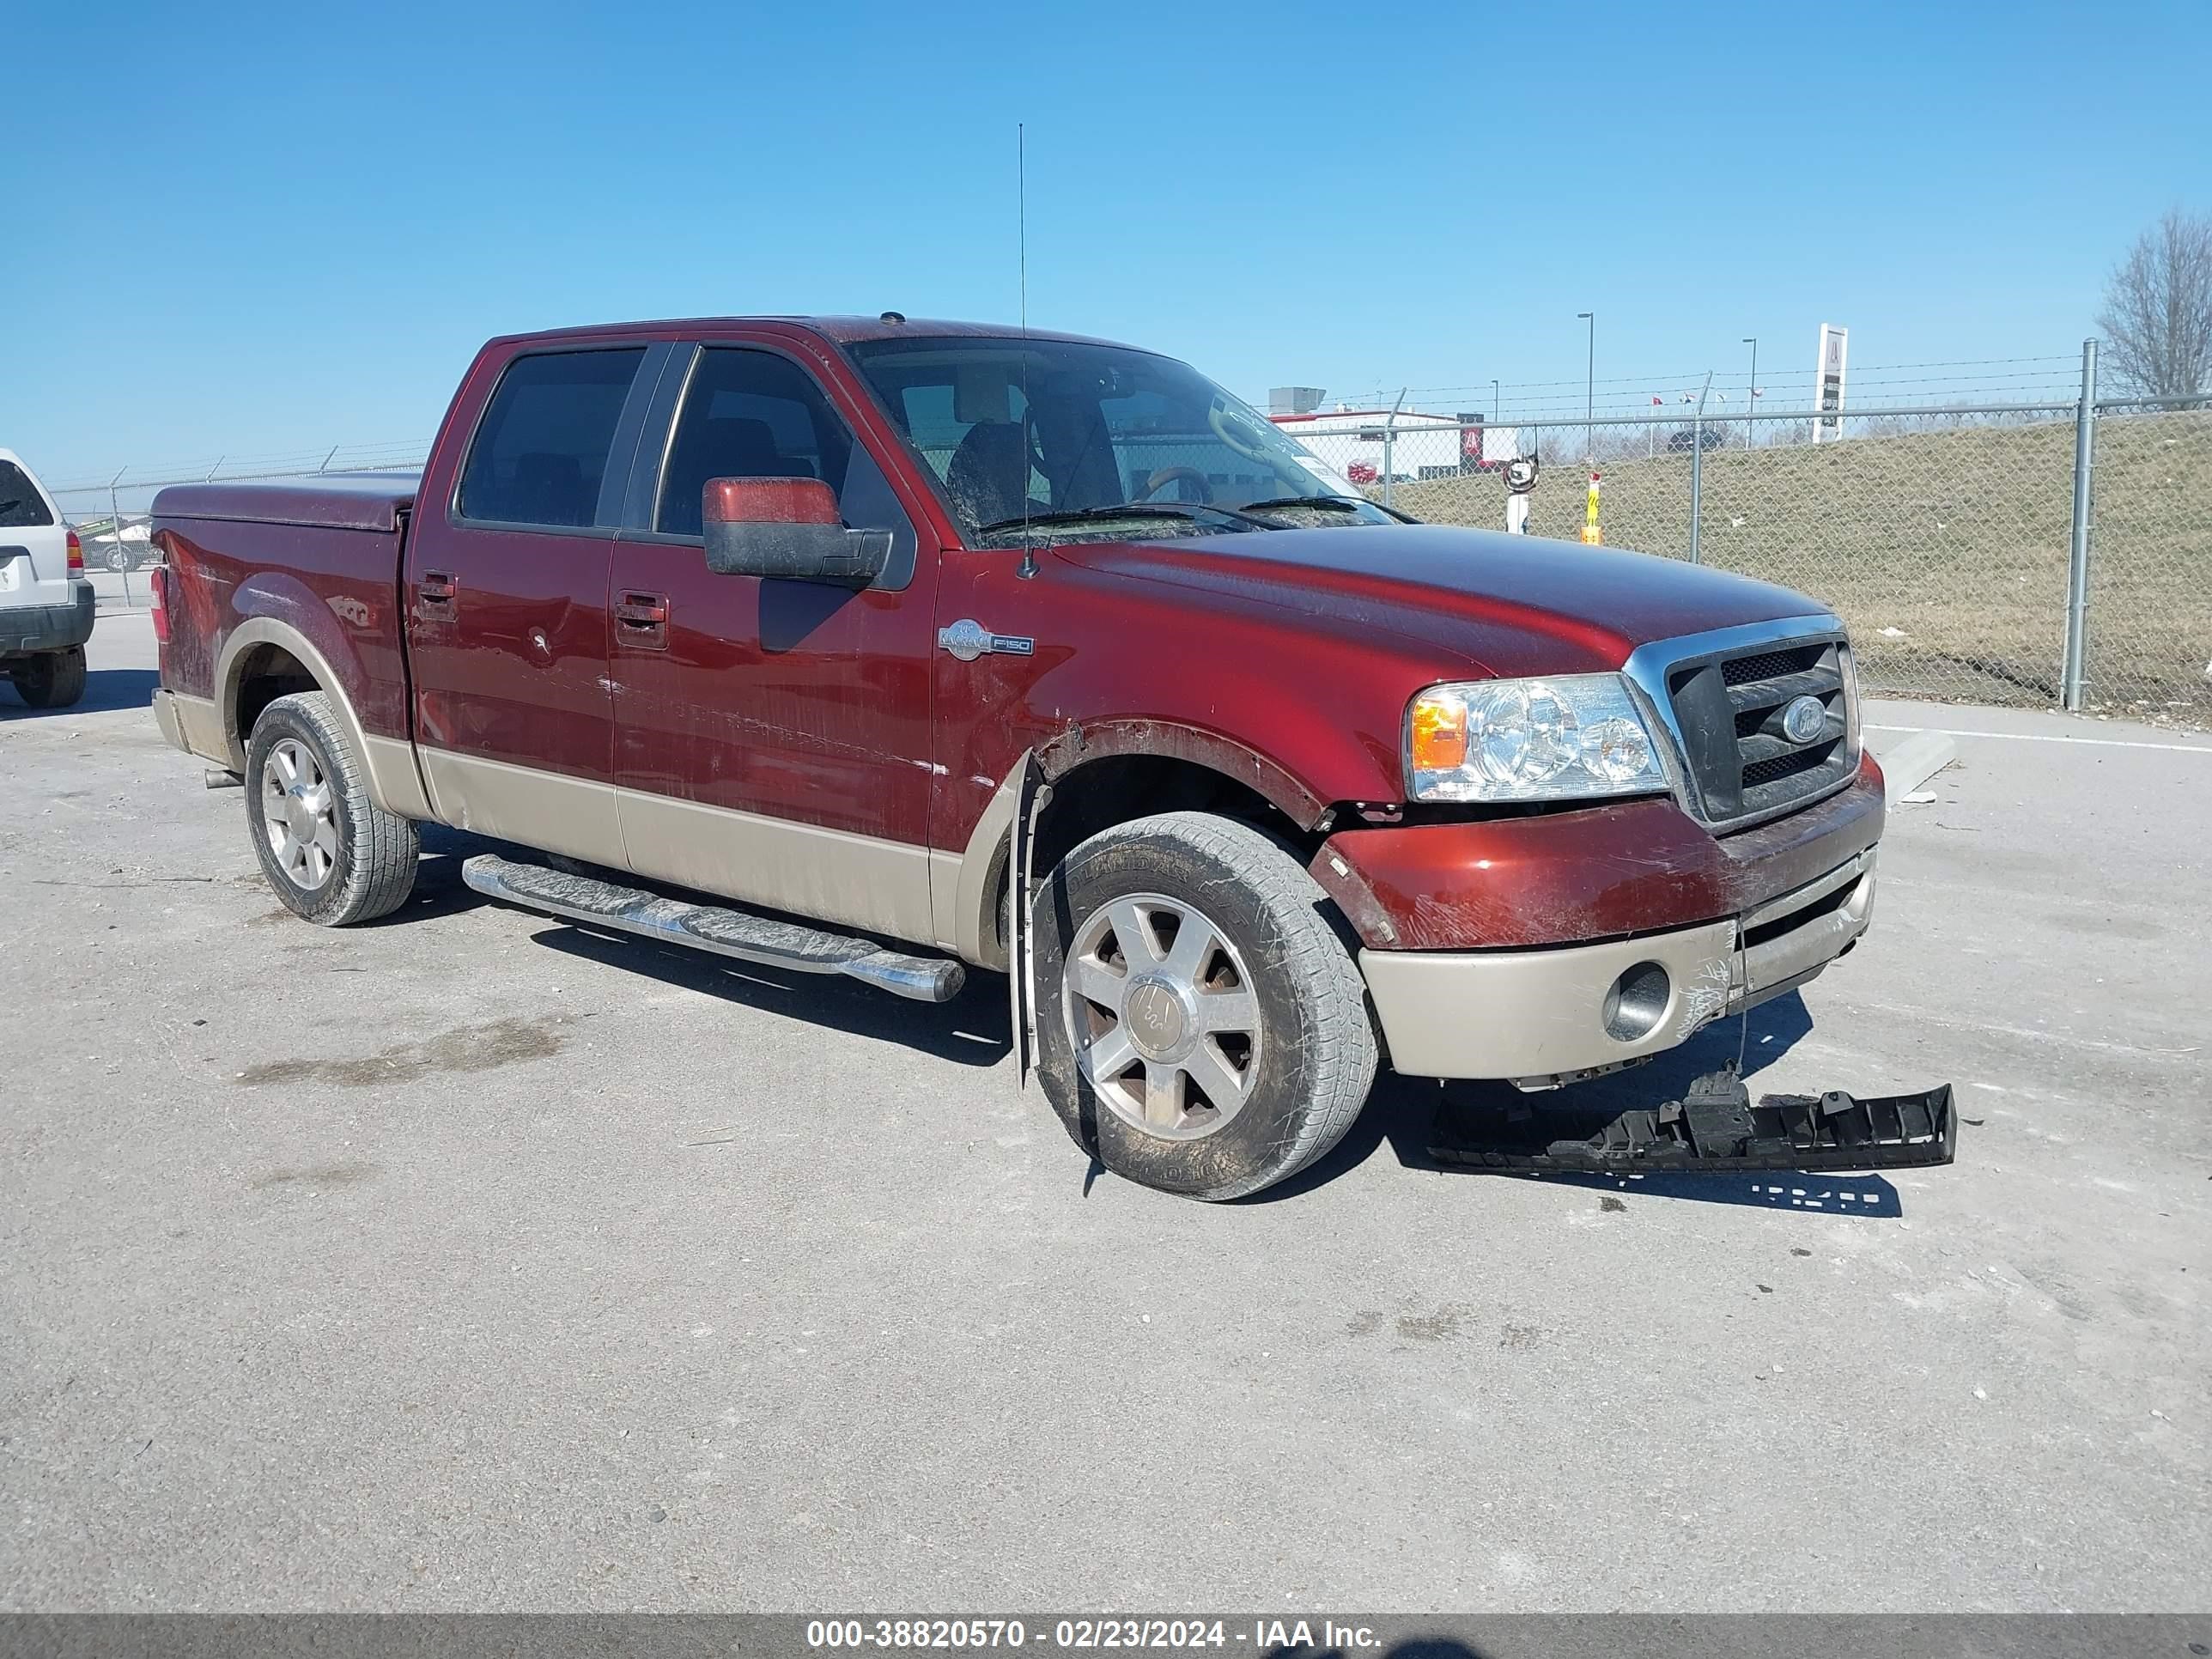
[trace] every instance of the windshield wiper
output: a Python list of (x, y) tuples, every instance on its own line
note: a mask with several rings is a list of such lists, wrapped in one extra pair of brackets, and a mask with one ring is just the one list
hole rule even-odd
[(1031, 526), (1046, 526), (1103, 520), (1176, 518), (1189, 518), (1199, 513), (1212, 513), (1257, 529), (1273, 529), (1277, 527), (1238, 511), (1207, 503), (1179, 502), (1151, 504), (1121, 503), (1007, 518), (979, 526), (978, 533), (991, 534)]
[(1393, 507), (1364, 497), (1325, 494), (1311, 496), (1289, 496), (1246, 503), (1243, 511), (1249, 512), (1306, 507), (1350, 513), (1370, 507), (1404, 523), (1412, 524), (1420, 521)]
[(1285, 496), (1245, 503), (1244, 510), (1253, 512), (1293, 507), (1311, 507), (1349, 512), (1375, 504), (1362, 498), (1328, 494), (1310, 496)]

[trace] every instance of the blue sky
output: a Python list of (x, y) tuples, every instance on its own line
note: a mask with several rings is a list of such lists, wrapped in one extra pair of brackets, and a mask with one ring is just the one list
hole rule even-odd
[[(2069, 356), (2091, 328), (2105, 275), (2134, 234), (2171, 204), (2212, 211), (2211, 5), (1970, 1), (1917, 6), (1326, 4), (696, 5), (72, 5), (28, 0), (11, 20), (10, 155), (15, 222), (0, 266), (0, 434), (57, 486), (134, 468), (427, 437), (473, 349), (489, 334), (576, 322), (751, 312), (881, 310), (1010, 320), (1016, 314), (1015, 122), (1028, 125), (1030, 319), (1168, 349), (1247, 396), (1293, 380), (1343, 395), (1508, 382), (1507, 403), (1579, 404), (1585, 310), (1595, 309), (1601, 402), (1641, 405), (1708, 365), (1740, 386), (1753, 334), (1771, 399), (1808, 381), (1819, 323), (1850, 326), (1854, 379), (1885, 365)], [(2063, 363), (1940, 371), (2002, 391), (2068, 370)], [(1482, 409), (1487, 394), (1443, 392), (1427, 401)]]

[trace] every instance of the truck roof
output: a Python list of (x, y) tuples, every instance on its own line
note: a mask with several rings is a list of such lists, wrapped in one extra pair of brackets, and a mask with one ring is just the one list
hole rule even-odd
[[(161, 490), (152, 505), (155, 517), (258, 522), (390, 532), (398, 529), (401, 514), (412, 507), (420, 484), (419, 472), (387, 471), (270, 480), (239, 480), (173, 485)], [(664, 331), (700, 333), (745, 329), (813, 337), (838, 345), (904, 337), (1024, 339), (1141, 349), (1091, 337), (1002, 325), (927, 319), (887, 323), (877, 316), (735, 316), (617, 323), (539, 331), (495, 337), (488, 346), (623, 337)]]
[(889, 324), (878, 316), (792, 314), (669, 319), (552, 329), (499, 337), (493, 343), (634, 334), (650, 330), (696, 331), (743, 328), (761, 328), (809, 333), (840, 345), (909, 336), (990, 337), (1112, 346), (1125, 349), (1146, 349), (1094, 337), (1016, 325), (935, 319), (913, 318)]

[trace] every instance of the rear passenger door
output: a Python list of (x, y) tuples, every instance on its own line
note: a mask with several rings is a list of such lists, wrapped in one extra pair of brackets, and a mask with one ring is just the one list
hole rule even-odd
[(479, 361), (454, 416), (478, 410), (462, 458), (441, 443), (443, 472), (427, 477), (409, 539), (404, 581), (416, 738), (433, 807), (446, 823), (614, 866), (625, 862), (613, 792), (613, 705), (608, 680), (610, 559), (645, 403), (670, 348), (664, 343), (633, 342), (532, 349)]

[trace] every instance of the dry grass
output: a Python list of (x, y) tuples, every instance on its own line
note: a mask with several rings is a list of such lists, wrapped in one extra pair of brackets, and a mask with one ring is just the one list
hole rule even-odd
[[(2057, 702), (2063, 650), (2075, 434), (2071, 421), (2001, 428), (1982, 428), (1810, 447), (1712, 452), (1704, 460), (1701, 554), (1704, 562), (1802, 589), (1834, 608), (1851, 626), (1866, 685), (1879, 691), (2033, 705)], [(2134, 716), (2212, 724), (2212, 411), (2104, 417), (2098, 428), (2087, 679), (2090, 707)], [(1607, 543), (1674, 557), (1688, 556), (1691, 463), (1686, 453), (1608, 463), (1601, 482)], [(1395, 504), (1425, 520), (1502, 525), (1503, 487), (1493, 474), (1397, 486)], [(1573, 539), (1583, 524), (1583, 474), (1571, 465), (1547, 469), (1532, 501), (1531, 532)]]

